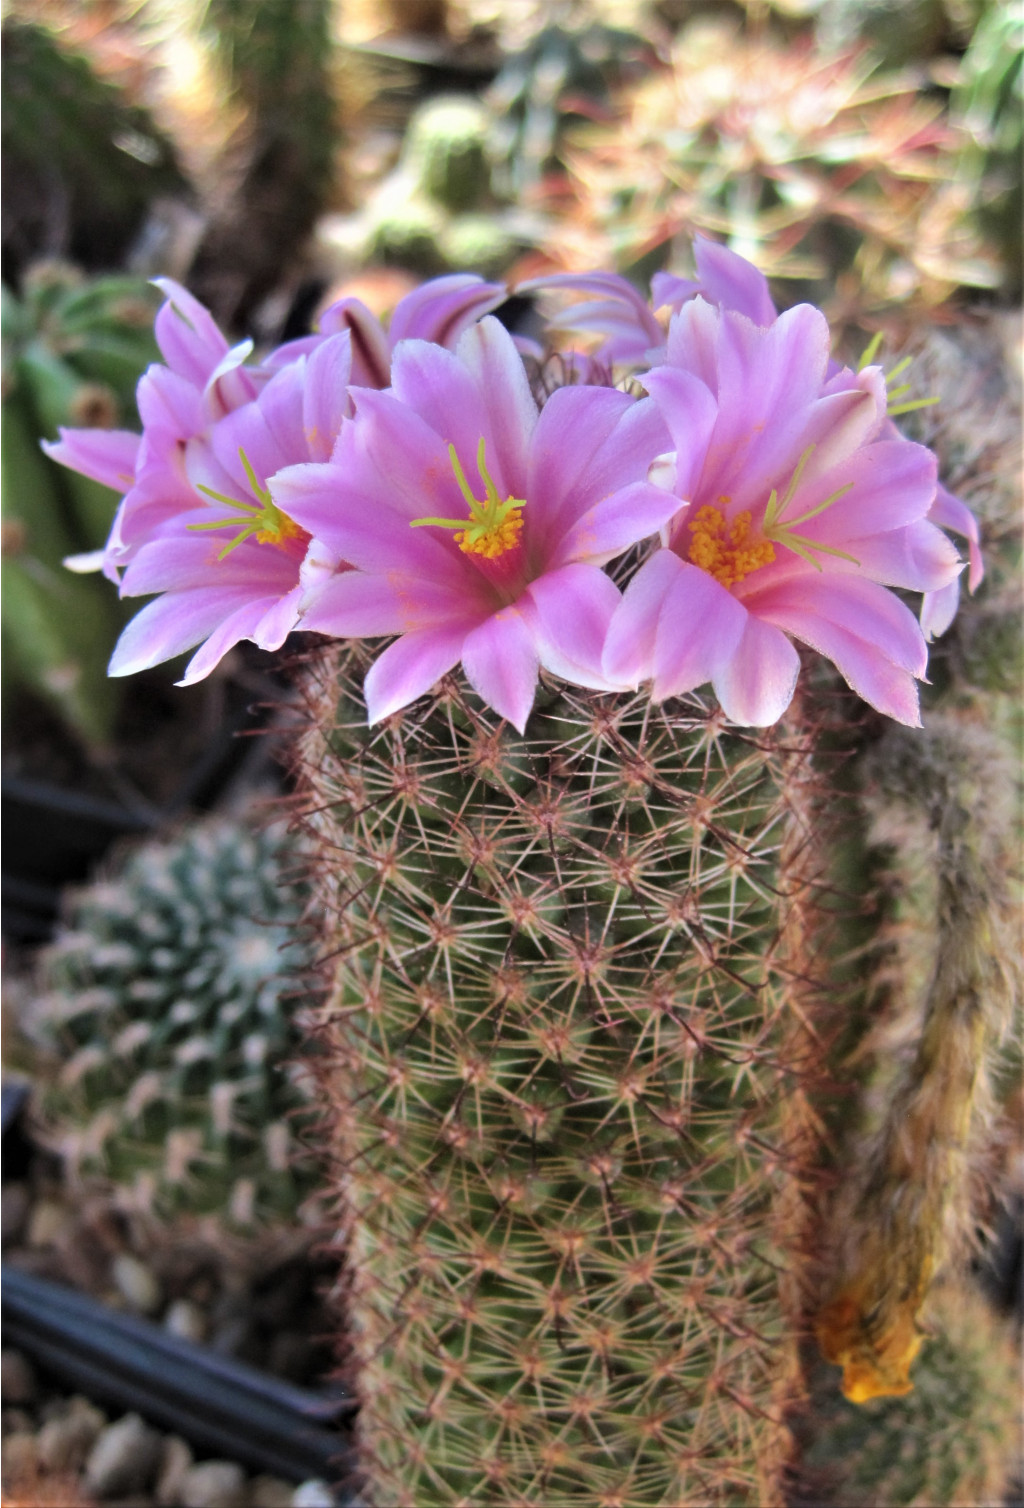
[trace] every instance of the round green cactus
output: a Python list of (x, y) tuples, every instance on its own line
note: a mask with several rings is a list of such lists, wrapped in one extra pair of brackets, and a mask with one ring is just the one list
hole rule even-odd
[(479, 207), (489, 196), (489, 169), (485, 151), (488, 117), (483, 105), (471, 96), (445, 96), (429, 102), (418, 111), (410, 123), (404, 150), (404, 157), (422, 189), (430, 199), (452, 211), (461, 211)]
[(47, 991), (38, 1003), (37, 1035), (60, 1054), (60, 1066), (43, 1099), (55, 1144), (78, 1170), (103, 1172), (156, 1212), (224, 1213), (230, 1223), (244, 1227), (272, 1214), (293, 1216), (304, 1182), (293, 1165), (296, 1143), (295, 1113), (304, 1105), (301, 1078), (287, 1065), (298, 1044), (302, 972), (310, 960), (298, 928), (304, 904), (304, 887), (287, 877), (296, 852), (279, 826), (260, 833), (220, 819), (192, 828), (175, 841), (150, 843), (136, 850), (115, 876), (82, 889), (73, 896), (65, 925), (40, 962)]

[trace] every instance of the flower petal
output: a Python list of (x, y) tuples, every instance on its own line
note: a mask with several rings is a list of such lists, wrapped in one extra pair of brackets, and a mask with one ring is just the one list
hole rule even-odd
[(163, 293), (167, 301), (158, 312), (155, 322), (156, 340), (168, 366), (200, 389), (228, 351), (228, 342), (216, 324), (210, 312), (183, 287), (169, 278), (157, 278), (152, 281)]
[[(329, 460), (340, 430), (343, 418), (352, 411), (348, 391), (352, 368), (351, 339), (348, 331), (325, 339), (312, 351), (306, 361), (302, 391), (302, 423), (310, 460), (322, 463)], [(289, 461), (298, 461), (298, 456), (288, 456)]]
[(655, 702), (690, 691), (716, 677), (735, 653), (744, 633), (747, 617), (746, 609), (713, 577), (693, 565), (681, 562), (681, 568), (669, 583), (662, 602), (655, 633), (652, 662), (653, 682), (652, 695)]
[(244, 607), (251, 599), (252, 593), (249, 587), (218, 588), (206, 587), (189, 591), (167, 594), (146, 605), (130, 621), (119, 638), (108, 667), (108, 675), (123, 676), (148, 668), (191, 648), (209, 635), (235, 607)]
[(549, 569), (554, 570), (573, 561), (584, 561), (599, 565), (612, 559), (634, 544), (664, 528), (680, 508), (680, 500), (675, 495), (646, 482), (637, 482), (620, 489), (588, 510), (571, 526), (550, 558)]
[(653, 675), (654, 646), (658, 620), (666, 593), (685, 567), (684, 562), (670, 549), (660, 549), (645, 562), (630, 582), (610, 622), (602, 659), (603, 671), (614, 684), (635, 688)]
[(348, 332), (350, 336), (352, 361), (351, 382), (355, 385), (379, 389), (387, 388), (390, 380), (391, 358), (391, 344), (378, 319), (358, 298), (344, 297), (333, 304), (320, 316), (319, 330), (326, 335)]
[[(191, 685), (206, 677), (216, 666), (228, 651), (243, 639), (254, 640), (261, 625), (270, 612), (281, 611), (281, 601), (272, 599), (257, 599), (247, 601), (225, 616), (212, 632), (189, 662), (181, 679), (176, 684), (180, 686)], [(279, 648), (290, 628), (294, 626), (294, 619), (280, 636), (270, 635), (263, 648)]]
[(721, 706), (731, 721), (742, 726), (770, 726), (779, 720), (791, 701), (799, 672), (800, 662), (798, 653), (783, 632), (748, 613), (741, 639), (730, 660), (713, 678), (713, 686)]
[(533, 582), (518, 603), (530, 627), (541, 665), (574, 684), (599, 689), (614, 689), (622, 683), (607, 677), (602, 664), (603, 650), (612, 617), (621, 600), (620, 593), (608, 576), (596, 566), (577, 562), (547, 573)]
[(984, 576), (984, 566), (980, 548), (980, 539), (978, 521), (964, 502), (939, 484), (936, 489), (936, 494), (928, 515), (931, 522), (943, 528), (949, 529), (968, 538), (970, 567), (969, 574), (969, 588), (972, 594), (976, 590)]
[(405, 338), (421, 339), (452, 349), (467, 328), (507, 300), (509, 290), (502, 284), (486, 282), (476, 274), (456, 273), (429, 280), (402, 298), (394, 309), (389, 326), (389, 336), (392, 347)]
[(641, 381), (652, 397), (663, 417), (675, 450), (675, 481), (673, 489), (679, 499), (690, 499), (700, 479), (718, 414), (718, 406), (713, 394), (703, 382), (692, 374), (675, 367), (663, 366), (644, 376)]
[(538, 674), (538, 654), (531, 634), (518, 607), (514, 605), (490, 616), (466, 636), (462, 651), (462, 663), (468, 680), (484, 701), (522, 733), (533, 704)]
[(41, 441), (41, 448), (51, 459), (120, 493), (126, 492), (133, 485), (141, 437), (131, 432), (100, 429), (71, 429), (61, 427), (58, 431), (60, 438), (57, 442)]
[(522, 497), (526, 494), (515, 489), (520, 484), (525, 485), (530, 441), (538, 421), (538, 407), (531, 391), (524, 364), (511, 336), (495, 318), (486, 318), (468, 328), (459, 341), (456, 354), (475, 379), (481, 393), (495, 395), (495, 400), (489, 404), (490, 422), (496, 454), (502, 458), (505, 474), (514, 478), (510, 488), (512, 495)]
[(921, 603), (920, 620), (921, 628), (926, 639), (930, 640), (943, 634), (953, 622), (959, 606), (960, 588), (959, 579), (955, 579), (946, 586), (938, 590), (925, 593)]
[(370, 724), (374, 724), (429, 691), (439, 678), (459, 662), (466, 636), (478, 623), (464, 620), (422, 629), (406, 634), (384, 650), (369, 670), (364, 685)]
[[(302, 627), (340, 637), (371, 637), (401, 633), (465, 617), (467, 594), (424, 576), (409, 577), (397, 572), (380, 575), (353, 570), (342, 572), (327, 579), (307, 597), (302, 617)], [(493, 611), (493, 604), (481, 603), (481, 613)]]

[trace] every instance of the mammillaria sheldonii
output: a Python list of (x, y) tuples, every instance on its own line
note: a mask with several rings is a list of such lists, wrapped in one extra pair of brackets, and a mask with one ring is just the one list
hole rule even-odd
[[(929, 1051), (913, 1069), (914, 1136), (893, 1110), (882, 1133), (883, 1215), (868, 1176), (849, 1229), (871, 1233), (830, 1270), (823, 1126), (851, 1078), (833, 1048), (864, 1003), (856, 965), (829, 952), (843, 900), (833, 883), (842, 806), (827, 757), (859, 735), (856, 696), (819, 674), (799, 688), (797, 640), (830, 659), (853, 691), (915, 740), (930, 638), (952, 619), (961, 564), (945, 527), (968, 538), (972, 589), (980, 578), (977, 526), (966, 506), (941, 489), (933, 452), (901, 435), (893, 421), (918, 402), (873, 360), (846, 367), (831, 355), (825, 316), (807, 304), (778, 314), (761, 273), (726, 248), (701, 242), (694, 279), (661, 278), (653, 306), (611, 272), (533, 282), (542, 297), (570, 296), (549, 327), (559, 361), (544, 364), (493, 317), (503, 290), (467, 276), (427, 284), (398, 308), (387, 333), (349, 302), (327, 312), (317, 333), (252, 363), (189, 314), (163, 353), (191, 396), (176, 430), (146, 413), (135, 478), (104, 562), (123, 587), (164, 593), (128, 627), (113, 669), (149, 664), (203, 641), (186, 679), (206, 672), (239, 637), (278, 645), (293, 628), (324, 636), (301, 681), (310, 717), (297, 755), (323, 950), (331, 971), (315, 1056), (338, 1200), (348, 1355), (359, 1400), (359, 1466), (368, 1503), (664, 1507), (782, 1503), (790, 1482), (812, 1329), (852, 1401), (905, 1392), (964, 1159), (942, 1151), (974, 1118), (974, 1057)], [(955, 1041), (982, 1056), (999, 1012), (973, 1012), (992, 970), (973, 911), (959, 931), (963, 968), (927, 997), (928, 1043)], [(84, 469), (100, 466), (104, 441), (66, 434), (56, 453)], [(162, 614), (181, 629), (161, 640), (149, 627)], [(129, 446), (112, 437), (106, 474)], [(907, 1211), (928, 1210), (922, 1239)], [(921, 594), (922, 623), (902, 597)]]

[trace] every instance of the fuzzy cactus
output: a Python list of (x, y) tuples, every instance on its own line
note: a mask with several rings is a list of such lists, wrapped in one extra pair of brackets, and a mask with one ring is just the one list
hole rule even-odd
[(489, 196), (489, 168), (485, 151), (487, 115), (483, 105), (473, 97), (452, 95), (432, 100), (420, 108), (410, 121), (402, 153), (428, 197), (452, 212), (466, 210), (484, 204)]
[(792, 923), (802, 904), (809, 832), (793, 843), (793, 813), (805, 813), (806, 756), (799, 736), (747, 739), (697, 703), (680, 701), (653, 714), (644, 698), (548, 692), (521, 739), (452, 681), (406, 716), (367, 731), (358, 690), (366, 660), (357, 652), (324, 670), (305, 751), (328, 894), (340, 910), (331, 943), (340, 960), (327, 1020), (337, 1168), (345, 1191), (346, 1297), (362, 1405), (359, 1430), (376, 1502), (661, 1504), (774, 1502), (786, 1455), (787, 1352), (795, 1368), (793, 1297), (778, 1280), (779, 1252), (801, 1242), (799, 1183), (810, 1147), (793, 1110), (819, 1070), (797, 1006), (806, 959), (795, 956)]
[(242, 1228), (272, 1216), (293, 1217), (305, 1181), (293, 1165), (296, 1146), (295, 1111), (304, 1104), (300, 1076), (288, 1066), (298, 1039), (295, 1019), (302, 1001), (300, 976), (309, 955), (296, 931), (304, 896), (292, 873), (296, 852), (278, 828), (255, 833), (246, 826), (218, 819), (184, 832), (174, 841), (147, 844), (133, 852), (117, 873), (74, 894), (60, 932), (41, 959), (43, 993), (30, 1023), (35, 1038), (58, 1059), (43, 1101), (54, 1144), (77, 1172), (102, 1172), (140, 1203), (164, 1216), (176, 1211), (225, 1216), (228, 1223)]

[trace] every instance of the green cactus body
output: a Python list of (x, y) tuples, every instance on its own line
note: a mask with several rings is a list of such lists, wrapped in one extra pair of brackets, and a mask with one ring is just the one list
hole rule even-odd
[(428, 198), (450, 211), (458, 212), (480, 207), (489, 199), (489, 168), (485, 152), (487, 113), (482, 104), (472, 96), (449, 96), (433, 100), (420, 108), (410, 122), (402, 156)]
[(327, 934), (338, 965), (326, 1016), (325, 1088), (334, 1113), (350, 1331), (370, 1500), (378, 1505), (447, 1503), (651, 1505), (776, 1503), (788, 1442), (785, 1414), (795, 1373), (793, 1297), (779, 1281), (780, 1251), (800, 1244), (800, 1191), (812, 1150), (784, 1092), (814, 1085), (814, 1046), (797, 1017), (786, 870), (808, 843), (789, 844), (809, 766), (801, 740), (739, 735), (692, 700), (651, 708), (646, 698), (548, 692), (520, 739), (449, 678), (432, 698), (368, 731), (359, 687), (367, 662), (356, 649), (320, 673), (304, 762), (336, 925)]
[(156, 1213), (226, 1214), (228, 1222), (242, 1228), (273, 1214), (293, 1216), (304, 1183), (292, 1164), (296, 1148), (293, 1112), (305, 1101), (286, 1065), (297, 1044), (296, 995), (308, 955), (295, 936), (304, 893), (282, 879), (290, 850), (279, 830), (255, 834), (234, 823), (213, 822), (187, 832), (177, 841), (140, 847), (116, 877), (85, 888), (72, 899), (67, 924), (42, 959), (44, 994), (34, 1032), (62, 1060), (43, 1101), (55, 1144), (79, 1172), (102, 1172)]

